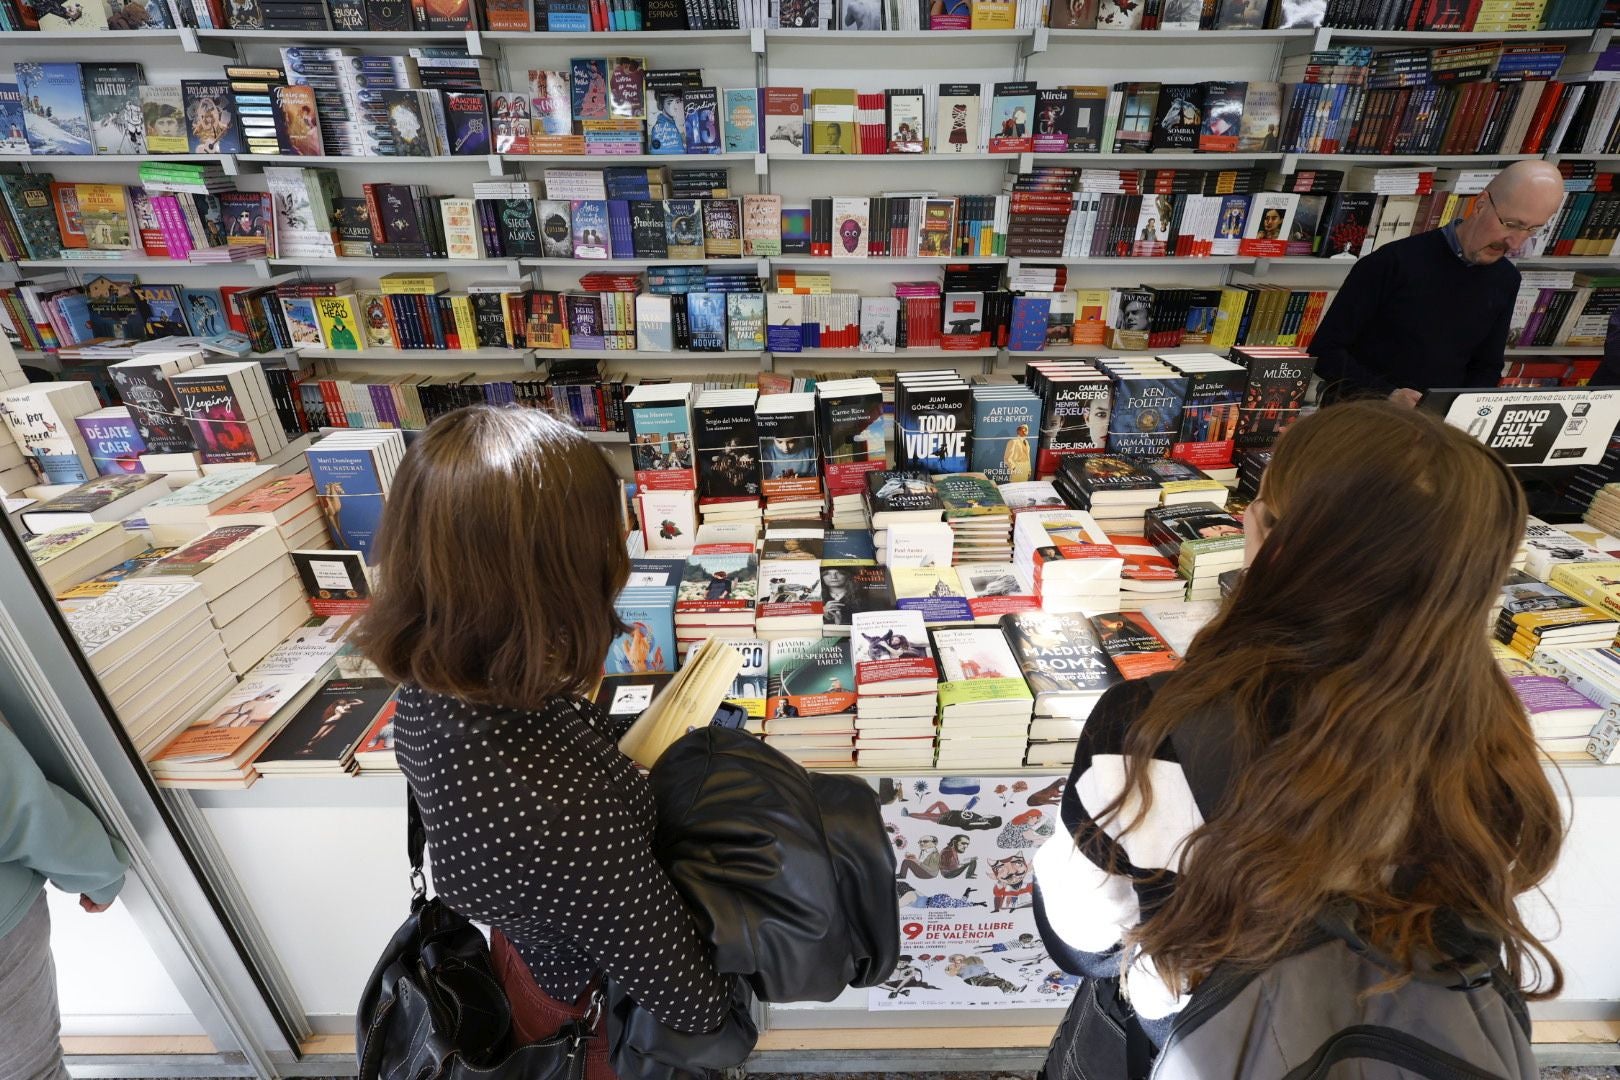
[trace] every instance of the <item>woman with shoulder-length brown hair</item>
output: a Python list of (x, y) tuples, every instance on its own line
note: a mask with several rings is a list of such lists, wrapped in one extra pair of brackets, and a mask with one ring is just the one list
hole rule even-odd
[[(1181, 667), (1161, 682), (1126, 682), (1106, 693), (1085, 725), (1061, 808), (1065, 827), (1036, 855), (1037, 914), (1047, 944), (1062, 967), (1093, 980), (1128, 1023), (1136, 1068), (1151, 1060), (1181, 1007), (1213, 970), (1259, 972), (1308, 944), (1322, 914), (1353, 904), (1356, 935), (1394, 965), (1397, 985), (1437, 948), (1445, 923), (1455, 917), (1500, 946), (1504, 971), (1518, 986), (1549, 997), (1562, 985), (1558, 965), (1521, 920), (1515, 899), (1545, 880), (1561, 846), (1563, 821), (1524, 711), (1491, 654), (1485, 626), (1526, 525), (1525, 499), (1504, 464), (1484, 446), (1430, 416), (1383, 402), (1355, 402), (1307, 416), (1284, 435), (1245, 518), (1249, 566), (1237, 591), (1191, 645)], [(1188, 780), (1212, 761), (1226, 766), (1213, 800)]]
[[(711, 1032), (727, 1016), (728, 993), (692, 918), (652, 855), (655, 808), (646, 780), (617, 749), (603, 713), (589, 699), (619, 625), (612, 603), (628, 577), (616, 478), (602, 453), (577, 430), (537, 410), (477, 406), (442, 416), (410, 447), (390, 491), (378, 542), (378, 589), (362, 628), (363, 651), (386, 675), (402, 683), (395, 722), (396, 754), (424, 820), (437, 893), (452, 909), (494, 928), (494, 960), (513, 1003), (518, 1037), (527, 1042), (547, 1036), (583, 1012), (583, 998), (595, 976), (606, 974), (660, 1022), (682, 1033)], [(605, 1039), (595, 1039), (587, 1076), (610, 1077)]]

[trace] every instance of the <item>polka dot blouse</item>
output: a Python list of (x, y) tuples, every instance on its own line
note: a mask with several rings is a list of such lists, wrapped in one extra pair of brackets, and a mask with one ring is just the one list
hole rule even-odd
[(541, 988), (559, 1001), (574, 1002), (597, 971), (606, 972), (659, 1021), (683, 1033), (714, 1030), (725, 1016), (728, 988), (717, 973), (693, 917), (652, 855), (655, 809), (649, 785), (605, 735), (606, 719), (592, 703), (554, 699), (538, 712), (501, 711), (407, 686), (402, 692), (396, 718), (396, 755), (422, 813), (428, 839), (434, 887), (444, 902), (467, 917), (499, 929), (523, 955)]

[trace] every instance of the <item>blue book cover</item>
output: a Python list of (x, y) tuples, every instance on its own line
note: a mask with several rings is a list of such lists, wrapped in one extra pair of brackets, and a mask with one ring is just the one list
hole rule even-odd
[(723, 93), (723, 127), (724, 149), (726, 153), (761, 153), (758, 101), (758, 88), (726, 89)]
[(929, 473), (944, 474), (964, 472), (968, 467), (968, 450), (972, 432), (972, 413), (971, 390), (967, 386), (911, 391), (907, 396), (904, 408), (897, 410), (900, 444), (897, 465), (902, 468), (920, 468)]
[(983, 473), (996, 484), (1025, 482), (1034, 478), (1033, 463), (1040, 435), (1041, 400), (1033, 395), (1012, 397), (987, 395), (975, 398), (971, 460), (971, 471)]
[(647, 587), (626, 587), (615, 600), (615, 612), (628, 629), (611, 643), (605, 665), (605, 674), (674, 672), (678, 654), (674, 625), (675, 585)]
[(206, 289), (182, 288), (181, 297), (185, 318), (193, 334), (204, 337), (211, 337), (229, 332), (229, 324), (220, 290)]
[(183, 314), (179, 287), (167, 285), (138, 285), (133, 288), (136, 297), (146, 309), (146, 326), (148, 335), (152, 338), (189, 335), (190, 331)]
[(719, 117), (719, 97), (715, 88), (709, 87), (687, 89), (682, 96), (685, 109), (685, 141), (687, 153), (698, 154), (720, 153), (721, 148), (721, 127)]
[(77, 417), (75, 422), (89, 450), (97, 472), (102, 475), (144, 473), (144, 468), (138, 457), (147, 449), (134, 418), (126, 416)]
[(1047, 324), (1051, 303), (1049, 299), (1030, 296), (1016, 296), (1013, 301), (1012, 321), (1009, 336), (1008, 348), (1020, 351), (1044, 351), (1047, 335)]
[(822, 563), (876, 563), (876, 553), (871, 530), (859, 529), (829, 529), (824, 533), (822, 545)]
[(609, 244), (610, 238), (607, 203), (602, 200), (576, 200), (571, 203), (570, 212), (574, 259), (605, 259), (609, 257)]
[(628, 200), (621, 198), (612, 198), (607, 201), (607, 212), (609, 231), (611, 256), (618, 258), (635, 257), (634, 243), (630, 204)]
[(35, 448), (34, 457), (44, 475), (45, 483), (50, 485), (71, 484), (80, 484), (92, 479), (77, 456), (72, 454), (52, 454), (43, 449)]
[(569, 32), (590, 33), (592, 29), (588, 6), (585, 0), (553, 0), (546, 6), (547, 30), (554, 32)]
[(1177, 437), (1188, 382), (1187, 378), (1123, 378), (1116, 381), (1113, 409), (1109, 422), (1108, 449), (1111, 454), (1153, 458), (1167, 456)]
[(87, 107), (84, 99), (79, 65), (75, 63), (51, 63), (19, 62), (14, 67), (24, 115), (24, 129), (30, 152), (36, 155), (87, 156), (94, 153)]
[(372, 453), (359, 449), (323, 449), (318, 445), (307, 449), (306, 455), (320, 508), (333, 543), (338, 549), (360, 551), (369, 563), (377, 531), (382, 520), (385, 498), (382, 482)]
[(727, 293), (692, 292), (687, 295), (687, 307), (692, 351), (725, 351), (727, 339)]
[(59, 297), (56, 302), (57, 310), (68, 323), (75, 342), (86, 342), (97, 336), (92, 324), (92, 315), (88, 297), (82, 294), (66, 294)]
[(761, 350), (765, 348), (765, 297), (759, 293), (725, 293), (727, 312), (727, 348), (736, 351), (746, 351)]
[(27, 139), (21, 93), (16, 82), (0, 82), (0, 155), (22, 155), (30, 153), (30, 147)]

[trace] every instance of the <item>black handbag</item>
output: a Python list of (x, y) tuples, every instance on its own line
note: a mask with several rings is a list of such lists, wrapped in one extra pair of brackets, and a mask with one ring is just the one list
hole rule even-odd
[(414, 796), (408, 794), (408, 851), (413, 889), (411, 912), (390, 941), (368, 981), (357, 1014), (357, 1057), (361, 1080), (583, 1080), (587, 1048), (603, 1004), (599, 995), (585, 1018), (569, 1024), (550, 1039), (516, 1048), (511, 1048), (511, 1006), (494, 972), (486, 939), (468, 920), (427, 894), (423, 863), (426, 835)]

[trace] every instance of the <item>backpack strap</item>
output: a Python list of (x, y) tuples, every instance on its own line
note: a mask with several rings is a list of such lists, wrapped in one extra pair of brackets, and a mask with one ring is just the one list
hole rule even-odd
[[(1232, 754), (1229, 736), (1230, 721), (1215, 709), (1204, 709), (1184, 718), (1170, 734), (1170, 743), (1200, 813), (1206, 822), (1212, 819), (1230, 785), (1232, 774)], [(1145, 680), (1151, 692), (1155, 695), (1173, 673), (1164, 671)]]

